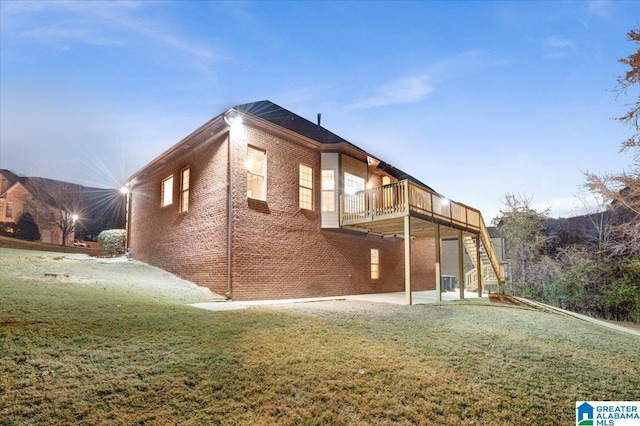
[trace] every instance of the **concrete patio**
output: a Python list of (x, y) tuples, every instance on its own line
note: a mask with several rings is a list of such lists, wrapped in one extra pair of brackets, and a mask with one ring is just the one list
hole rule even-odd
[[(392, 293), (385, 293), (367, 294), (326, 297), (291, 299), (248, 301), (228, 301), (201, 303), (190, 304), (190, 306), (208, 310), (218, 311), (244, 309), (253, 306), (274, 305), (279, 304), (316, 302), (336, 300), (347, 300), (380, 303), (406, 305), (406, 296), (404, 292), (394, 292)], [(437, 294), (435, 290), (429, 291), (420, 291), (412, 292), (413, 304), (428, 304), (437, 303), (436, 298)], [(456, 291), (442, 292), (442, 302), (459, 300), (459, 292), (456, 288)], [(478, 298), (477, 292), (464, 292), (464, 298)]]

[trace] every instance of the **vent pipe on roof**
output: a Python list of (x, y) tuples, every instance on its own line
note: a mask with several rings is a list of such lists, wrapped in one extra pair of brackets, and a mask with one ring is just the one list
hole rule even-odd
[(321, 113), (317, 113), (317, 126), (320, 127), (321, 125)]

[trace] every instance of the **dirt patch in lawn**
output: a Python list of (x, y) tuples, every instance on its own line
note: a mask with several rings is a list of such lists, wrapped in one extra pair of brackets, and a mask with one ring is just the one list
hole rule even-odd
[(503, 294), (491, 293), (489, 295), (489, 300), (493, 302), (506, 304), (516, 306), (521, 306), (524, 304), (510, 295)]

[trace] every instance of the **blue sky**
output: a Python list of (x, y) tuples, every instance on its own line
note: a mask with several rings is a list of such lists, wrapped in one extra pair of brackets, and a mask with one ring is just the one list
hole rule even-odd
[(323, 126), (385, 161), (415, 176), (446, 196), (481, 209), (487, 223), (498, 213), (506, 192), (532, 197), (537, 208), (551, 208), (552, 215), (570, 215), (581, 207), (583, 172), (615, 173), (631, 165), (631, 158), (618, 153), (619, 145), (631, 131), (611, 118), (622, 115), (635, 97), (616, 98), (613, 90), (625, 67), (616, 61), (638, 48), (625, 38), (628, 31), (640, 25), (640, 2), (610, 1), (528, 2), (366, 2), (327, 1), (241, 2), (108, 2), (0, 1), (0, 166), (20, 174), (66, 180), (99, 187), (119, 187), (125, 178), (214, 116), (236, 104), (268, 99), (312, 121), (320, 111)]

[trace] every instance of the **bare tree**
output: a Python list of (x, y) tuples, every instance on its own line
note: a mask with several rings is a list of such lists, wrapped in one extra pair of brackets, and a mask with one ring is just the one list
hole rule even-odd
[[(615, 213), (612, 209), (608, 209), (608, 202), (601, 194), (591, 191), (590, 193), (578, 195), (584, 207), (587, 218), (593, 229), (594, 233), (587, 233), (586, 238), (587, 242), (596, 246), (597, 253), (602, 254), (606, 253), (613, 240), (613, 226), (615, 218)], [(589, 201), (589, 194), (590, 194), (592, 201)]]
[(531, 198), (507, 192), (503, 201), (505, 209), (500, 211), (500, 215), (493, 220), (505, 240), (506, 257), (511, 261), (511, 282), (514, 287), (511, 292), (522, 295), (526, 295), (528, 289), (534, 289), (538, 291), (540, 286), (545, 284), (543, 279), (538, 279), (539, 265), (548, 238), (545, 234), (545, 224), (548, 217), (548, 210), (540, 212), (531, 207)]
[[(620, 153), (633, 152), (633, 163), (629, 169), (621, 173), (601, 176), (590, 173), (586, 173), (587, 180), (585, 186), (590, 190), (601, 195), (611, 201), (610, 208), (615, 211), (616, 221), (612, 234), (611, 255), (640, 254), (640, 93), (627, 113), (616, 119), (632, 128), (632, 135), (620, 145)], [(618, 84), (616, 88), (617, 97), (626, 95), (630, 89), (635, 88), (640, 84), (640, 45), (637, 50), (626, 58), (620, 59), (619, 62), (629, 67), (626, 73), (617, 79)], [(640, 44), (640, 30), (631, 30), (628, 34), (629, 41)]]
[(61, 245), (65, 246), (70, 235), (74, 232), (76, 221), (81, 215), (81, 205), (83, 189), (80, 185), (64, 182), (40, 178), (29, 178), (29, 189), (32, 193), (38, 204), (39, 219), (43, 223), (60, 231), (61, 235)]

